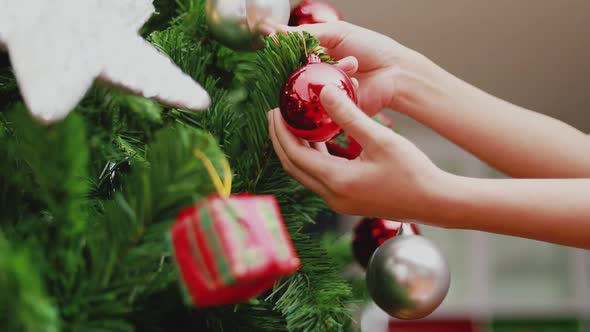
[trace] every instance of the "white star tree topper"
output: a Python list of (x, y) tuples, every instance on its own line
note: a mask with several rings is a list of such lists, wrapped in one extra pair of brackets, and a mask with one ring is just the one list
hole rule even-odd
[(7, 49), (21, 93), (28, 108), (35, 117), (47, 123), (61, 120), (73, 109), (96, 79), (101, 80), (147, 98), (152, 98), (172, 106), (196, 111), (208, 108), (211, 99), (203, 88), (139, 35), (138, 31), (154, 12), (152, 0), (0, 0), (0, 50)]

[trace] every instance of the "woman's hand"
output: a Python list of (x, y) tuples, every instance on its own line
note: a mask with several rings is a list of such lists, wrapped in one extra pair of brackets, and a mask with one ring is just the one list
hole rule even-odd
[(357, 83), (360, 108), (370, 116), (374, 115), (385, 108), (393, 108), (406, 114), (405, 108), (414, 107), (422, 92), (439, 73), (438, 67), (422, 55), (398, 43), (385, 35), (347, 23), (343, 21), (338, 22), (304, 25), (296, 27), (281, 27), (281, 31), (307, 31), (319, 40), (330, 56), (340, 61), (339, 66), (350, 75)]
[(284, 125), (280, 112), (276, 109), (269, 113), (270, 132), (274, 148), (287, 172), (307, 187), (322, 196), (335, 211), (350, 214), (401, 220), (410, 219), (440, 227), (470, 229), (522, 237), (590, 249), (590, 179), (538, 180), (488, 179), (465, 178), (441, 171), (412, 143), (372, 120), (356, 107), (344, 93), (332, 87), (324, 87), (320, 97), (323, 106), (332, 118), (357, 139), (364, 149), (360, 157), (353, 161), (329, 155), (323, 148), (313, 149), (304, 141), (293, 136)]
[(286, 172), (304, 185), (324, 198), (329, 205), (337, 212), (388, 218), (430, 219), (430, 204), (438, 195), (436, 191), (444, 188), (443, 182), (446, 174), (439, 169), (414, 145), (404, 138), (374, 121), (365, 114), (344, 94), (338, 89), (327, 85), (321, 92), (320, 99), (325, 109), (335, 122), (356, 139), (363, 148), (361, 156), (355, 160), (348, 160), (329, 155), (325, 148), (313, 149), (304, 141), (296, 137), (286, 128), (279, 110), (275, 109), (269, 113), (269, 129), (274, 148)]
[(390, 108), (407, 115), (424, 124), (502, 172), (514, 177), (551, 178), (590, 178), (590, 139), (582, 132), (562, 122), (544, 115), (530, 111), (494, 97), (480, 90), (452, 75), (420, 54), (381, 34), (343, 22), (322, 24), (304, 25), (294, 29), (307, 31), (318, 38), (329, 54), (336, 59), (342, 59), (340, 66), (360, 83), (358, 90), (360, 108), (370, 116), (385, 108)]
[[(446, 72), (424, 57), (384, 36), (343, 22), (297, 27), (318, 37), (331, 56), (341, 60), (338, 66), (354, 77), (359, 90), (360, 105), (366, 115), (343, 93), (332, 87), (324, 87), (320, 97), (323, 107), (335, 121), (361, 144), (363, 151), (360, 157), (351, 161), (329, 155), (322, 143), (312, 149), (308, 143), (293, 136), (286, 128), (278, 108), (269, 113), (269, 128), (274, 148), (287, 172), (307, 187), (322, 196), (334, 210), (344, 213), (392, 219), (411, 219), (442, 227), (470, 229), (522, 237), (590, 249), (590, 208), (588, 202), (590, 195), (590, 142), (585, 134), (557, 120), (521, 108), (489, 95)], [(414, 145), (402, 137), (371, 120), (367, 115), (373, 115), (385, 107), (389, 107), (412, 117), (509, 175), (523, 177), (568, 177), (585, 179), (519, 180), (476, 179), (452, 175), (439, 169)]]

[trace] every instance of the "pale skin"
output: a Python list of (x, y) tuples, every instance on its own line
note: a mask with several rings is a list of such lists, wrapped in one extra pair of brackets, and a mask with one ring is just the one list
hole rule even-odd
[[(355, 78), (359, 99), (358, 106), (335, 87), (324, 87), (320, 99), (325, 109), (338, 124), (361, 144), (364, 152), (354, 161), (329, 155), (322, 144), (310, 144), (292, 135), (285, 126), (278, 108), (269, 112), (269, 129), (274, 148), (286, 172), (323, 198), (336, 212), (401, 220), (414, 220), (440, 227), (478, 230), (533, 239), (565, 245), (590, 249), (590, 138), (578, 130), (560, 121), (517, 106), (487, 94), (447, 72), (422, 55), (401, 45), (388, 37), (344, 22), (324, 23), (293, 28), (306, 31), (316, 36), (332, 57), (340, 60), (338, 66)], [(373, 121), (369, 117), (386, 108), (394, 109), (417, 120), (514, 179), (478, 179), (454, 175), (440, 169), (410, 141)]]

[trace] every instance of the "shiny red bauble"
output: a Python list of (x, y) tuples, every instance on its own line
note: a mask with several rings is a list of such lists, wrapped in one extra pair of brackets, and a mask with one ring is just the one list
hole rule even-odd
[(334, 156), (345, 158), (351, 160), (355, 159), (362, 153), (362, 148), (358, 142), (351, 136), (344, 133), (340, 133), (339, 135), (325, 143), (329, 153)]
[(280, 101), (280, 107), (281, 113), (289, 130), (296, 136), (311, 142), (324, 142), (334, 137), (340, 132), (340, 128), (330, 117), (324, 109), (320, 101), (320, 93), (324, 86), (333, 85), (342, 89), (356, 104), (357, 96), (353, 83), (346, 73), (335, 66), (322, 62), (317, 55), (312, 54), (308, 57), (307, 64), (296, 71), (289, 77), (281, 92)]
[[(326, 141), (326, 146), (329, 153), (334, 156), (345, 158), (351, 160), (355, 159), (362, 153), (362, 148), (358, 142), (351, 136), (343, 132), (341, 133), (327, 142)], [(373, 120), (391, 129), (393, 128), (393, 121), (384, 115), (378, 114), (372, 118)]]
[[(355, 258), (359, 264), (366, 268), (372, 255), (378, 247), (388, 240), (396, 236), (401, 227), (402, 223), (395, 221), (388, 220), (377, 218), (362, 218), (355, 227), (354, 230), (352, 245)], [(419, 234), (419, 230), (415, 224), (411, 224), (412, 228), (416, 234)]]
[(341, 20), (342, 18), (341, 14), (330, 4), (316, 0), (303, 0), (299, 5), (292, 10), (289, 22), (289, 26), (298, 26), (304, 24), (310, 24), (331, 22)]

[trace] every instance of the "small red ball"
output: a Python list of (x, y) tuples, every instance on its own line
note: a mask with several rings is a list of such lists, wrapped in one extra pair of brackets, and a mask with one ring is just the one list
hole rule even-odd
[[(353, 160), (357, 158), (362, 152), (362, 148), (360, 144), (351, 136), (343, 132), (341, 133), (327, 142), (326, 141), (326, 146), (328, 151), (331, 155), (348, 159)], [(377, 115), (373, 117), (373, 120), (385, 126), (390, 129), (393, 129), (393, 121), (387, 117), (381, 114), (377, 114)]]
[(355, 159), (362, 153), (362, 148), (358, 142), (351, 136), (344, 133), (340, 133), (339, 135), (325, 143), (329, 153), (334, 156), (345, 158), (351, 160)]
[(289, 22), (289, 26), (297, 26), (305, 24), (326, 23), (341, 20), (342, 18), (341, 14), (331, 5), (322, 1), (312, 0), (303, 0), (299, 5), (292, 10)]
[[(366, 268), (372, 255), (378, 247), (388, 240), (396, 236), (401, 227), (402, 223), (395, 221), (388, 220), (377, 218), (364, 218), (354, 227), (354, 232), (352, 245), (355, 258), (359, 264)], [(415, 224), (411, 224), (412, 228), (416, 234), (419, 234), (419, 230)]]
[(289, 130), (296, 136), (311, 142), (323, 142), (329, 140), (337, 135), (341, 129), (330, 117), (324, 109), (320, 101), (320, 93), (324, 86), (331, 84), (341, 88), (356, 104), (357, 98), (353, 83), (346, 73), (335, 66), (322, 62), (317, 55), (313, 54), (308, 57), (308, 63), (293, 73), (283, 87), (280, 98), (280, 107), (281, 113)]

